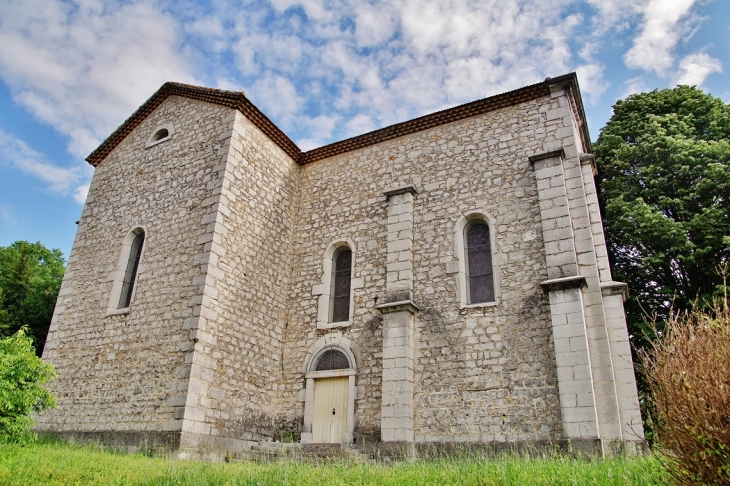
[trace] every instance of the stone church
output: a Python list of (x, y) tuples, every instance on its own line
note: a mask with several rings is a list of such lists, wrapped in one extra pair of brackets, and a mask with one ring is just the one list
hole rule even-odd
[(594, 161), (576, 74), (568, 74), (303, 152), (241, 93), (167, 82), (86, 159), (95, 170), (73, 245), (43, 357), (54, 364), (60, 376), (51, 384), (59, 406), (37, 417), (37, 430), (126, 448), (159, 447), (191, 458), (241, 454), (266, 442), (286, 440), (310, 444), (371, 444), (384, 454), (419, 455), (428, 449), (464, 444), (497, 447), (551, 444), (608, 454), (635, 445), (643, 436), (623, 304), (628, 286), (612, 280), (597, 199)]

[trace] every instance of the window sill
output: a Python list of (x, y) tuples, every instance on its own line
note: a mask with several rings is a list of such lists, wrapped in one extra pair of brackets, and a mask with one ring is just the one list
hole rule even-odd
[(118, 315), (129, 314), (130, 310), (130, 306), (125, 308), (115, 309), (107, 309), (106, 317), (107, 316)]
[(169, 140), (171, 139), (171, 136), (170, 136), (154, 141), (150, 142), (146, 144), (145, 149), (148, 149), (159, 144)]
[(461, 305), (461, 309), (484, 308), (497, 306), (498, 302), (494, 301), (492, 302), (488, 302), (473, 304)]
[(335, 322), (325, 322), (317, 321), (317, 329), (330, 329), (344, 327), (348, 327), (352, 326), (352, 319), (347, 321)]

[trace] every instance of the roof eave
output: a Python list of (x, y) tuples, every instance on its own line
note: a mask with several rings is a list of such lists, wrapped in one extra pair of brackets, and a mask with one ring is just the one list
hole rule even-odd
[(562, 85), (573, 101), (579, 120), (579, 131), (587, 151), (593, 153), (576, 74), (570, 73), (554, 78), (548, 78), (542, 82), (419, 117), (308, 151), (303, 153), (290, 138), (272, 122), (242, 92), (228, 91), (170, 82), (164, 84), (123, 123), (95, 150), (85, 159), (95, 168), (144, 120), (170, 96), (175, 95), (226, 106), (238, 110), (264, 133), (298, 164), (303, 165), (396, 138), (479, 115), (492, 111), (532, 100), (550, 94), (552, 88)]
[(243, 114), (295, 161), (299, 160), (301, 151), (278, 127), (251, 102), (246, 97), (243, 92), (229, 91), (202, 87), (172, 82), (166, 82), (126, 120), (97, 148), (86, 159), (92, 166), (96, 167), (138, 126), (169, 97), (175, 95), (228, 107), (239, 111)]

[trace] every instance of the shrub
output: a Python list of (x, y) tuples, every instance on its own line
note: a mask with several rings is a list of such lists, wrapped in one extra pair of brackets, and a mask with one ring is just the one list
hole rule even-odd
[(36, 356), (31, 337), (26, 335), (25, 328), (22, 328), (13, 335), (0, 340), (0, 442), (18, 442), (22, 443), (35, 440), (36, 436), (30, 429), (34, 424), (31, 414), (56, 405), (55, 398), (43, 385), (56, 376), (56, 372), (51, 364), (45, 362)]
[(690, 311), (669, 317), (661, 339), (656, 340), (650, 350), (640, 354), (643, 367), (652, 396), (651, 409), (657, 441), (665, 453), (663, 461), (669, 473), (680, 484), (730, 484), (730, 313), (726, 299), (711, 309)]

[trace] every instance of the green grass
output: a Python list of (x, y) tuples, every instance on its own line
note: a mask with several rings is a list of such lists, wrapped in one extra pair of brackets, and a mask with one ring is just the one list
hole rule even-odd
[(604, 460), (582, 460), (561, 456), (528, 459), (512, 456), (398, 463), (390, 465), (344, 463), (314, 464), (285, 460), (269, 463), (209, 463), (106, 452), (94, 448), (52, 443), (44, 443), (28, 446), (0, 445), (0, 485), (140, 485), (383, 485), (524, 485), (643, 485), (666, 484), (657, 460), (651, 457), (623, 458)]

